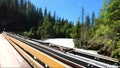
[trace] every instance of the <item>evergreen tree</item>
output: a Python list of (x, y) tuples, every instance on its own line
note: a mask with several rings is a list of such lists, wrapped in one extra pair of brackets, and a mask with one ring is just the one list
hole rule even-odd
[(70, 34), (73, 39), (74, 39), (75, 47), (79, 48), (80, 46), (81, 48), (81, 39), (80, 41), (81, 35), (81, 25), (79, 20), (78, 20), (76, 25), (72, 28), (72, 33)]
[(90, 20), (89, 15), (86, 16), (85, 25), (85, 29), (84, 27), (85, 31), (85, 40), (88, 40), (90, 33), (89, 34), (90, 26)]
[(92, 21), (91, 26), (95, 25), (94, 24), (95, 18), (95, 14), (96, 13), (92, 12)]
[(79, 20), (78, 19), (77, 23), (72, 29), (73, 33), (72, 31), (71, 36), (73, 39), (80, 39), (81, 37), (80, 38), (81, 34), (81, 25)]
[(85, 23), (86, 27), (87, 32), (90, 28), (90, 19), (88, 14), (86, 17)]
[(43, 15), (42, 8), (40, 8), (39, 11), (39, 26), (41, 26), (43, 22)]
[(44, 17), (48, 16), (47, 15), (47, 8), (45, 7), (44, 13)]

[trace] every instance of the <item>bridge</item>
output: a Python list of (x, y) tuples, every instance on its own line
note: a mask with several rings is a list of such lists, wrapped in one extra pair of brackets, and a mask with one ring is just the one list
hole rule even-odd
[(100, 55), (96, 55), (87, 53), (85, 52), (81, 52), (73, 48), (70, 48), (53, 44), (49, 43), (47, 43), (26, 37), (16, 34), (15, 34), (8, 32), (3, 32), (0, 36), (0, 67), (18, 67), (33, 68), (31, 67), (40, 68), (120, 68), (120, 64), (118, 60), (108, 57)]

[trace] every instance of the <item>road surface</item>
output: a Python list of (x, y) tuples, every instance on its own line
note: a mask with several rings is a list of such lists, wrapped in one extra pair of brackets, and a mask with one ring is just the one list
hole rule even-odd
[(0, 68), (12, 67), (13, 68), (31, 68), (31, 67), (26, 61), (14, 48), (5, 38), (1, 33), (0, 35)]

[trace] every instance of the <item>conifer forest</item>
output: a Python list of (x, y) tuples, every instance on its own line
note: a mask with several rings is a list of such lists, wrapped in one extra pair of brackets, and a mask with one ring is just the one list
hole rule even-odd
[(47, 8), (47, 7), (44, 9), (35, 7), (31, 2), (30, 0), (0, 0), (0, 31), (6, 30), (5, 31), (17, 33), (27, 37), (38, 39), (42, 39), (43, 40), (49, 38), (72, 38), (74, 39), (75, 47), (77, 48), (81, 48), (89, 50), (94, 50), (98, 51), (98, 53), (103, 55), (119, 59), (120, 61), (120, 0), (103, 0), (104, 3), (103, 4), (102, 8), (99, 12), (99, 15), (96, 19), (94, 11), (90, 14), (92, 16), (86, 15), (85, 17), (84, 15), (84, 7), (82, 8), (81, 9), (80, 15), (83, 15), (80, 17), (84, 17), (84, 21), (80, 21), (78, 17), (78, 19), (76, 22), (70, 21), (67, 19), (59, 17), (59, 15), (57, 15), (57, 12), (51, 13)]

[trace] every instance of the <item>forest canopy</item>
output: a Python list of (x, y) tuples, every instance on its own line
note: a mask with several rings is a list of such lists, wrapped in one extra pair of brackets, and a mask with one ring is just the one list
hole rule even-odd
[[(52, 16), (52, 14), (48, 9), (47, 11), (47, 7), (44, 9), (40, 8), (36, 8), (30, 1), (31, 0), (0, 0), (0, 31), (4, 31), (2, 30), (18, 33), (25, 36), (32, 38), (40, 39), (55, 38), (73, 38), (75, 43), (75, 47), (87, 49), (94, 50), (98, 51), (98, 53), (108, 56), (116, 58), (120, 60), (120, 16), (119, 18), (120, 12), (120, 0), (103, 0), (104, 3), (102, 8), (99, 14), (99, 18), (95, 18), (94, 10), (91, 16), (87, 15), (87, 16), (84, 16), (84, 8), (80, 9), (82, 10), (82, 13), (80, 13), (81, 17), (82, 17), (82, 21), (78, 18), (77, 22), (71, 22), (68, 20), (60, 17), (54, 12)], [(83, 46), (82, 42), (85, 42), (86, 44), (87, 45)], [(84, 22), (83, 19), (86, 20)], [(85, 17), (85, 19), (84, 18)]]

